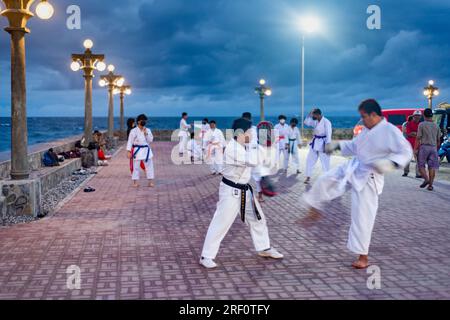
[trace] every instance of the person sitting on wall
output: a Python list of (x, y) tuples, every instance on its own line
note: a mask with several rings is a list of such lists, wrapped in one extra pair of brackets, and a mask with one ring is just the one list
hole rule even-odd
[(53, 148), (50, 148), (45, 154), (44, 152), (43, 160), (44, 166), (49, 167), (60, 166), (58, 156), (54, 151)]

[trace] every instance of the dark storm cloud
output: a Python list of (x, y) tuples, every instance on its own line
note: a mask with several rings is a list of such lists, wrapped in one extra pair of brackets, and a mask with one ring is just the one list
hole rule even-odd
[[(448, 64), (450, 31), (448, 19), (450, 8), (448, 1), (403, 1), (329, 0), (317, 1), (283, 0), (279, 1), (257, 0), (148, 0), (70, 1), (62, 0), (55, 4), (57, 13), (51, 21), (30, 20), (31, 35), (27, 37), (29, 109), (31, 114), (52, 114), (52, 106), (60, 105), (63, 97), (68, 110), (79, 110), (73, 115), (83, 115), (81, 73), (73, 73), (69, 68), (70, 54), (81, 51), (83, 38), (92, 38), (95, 43), (94, 51), (106, 54), (108, 62), (115, 64), (117, 68), (137, 90), (129, 99), (130, 108), (134, 113), (149, 107), (153, 114), (177, 114), (182, 108), (196, 113), (239, 114), (242, 108), (257, 110), (257, 101), (252, 90), (259, 77), (266, 77), (275, 90), (268, 105), (270, 113), (298, 113), (300, 68), (300, 34), (294, 21), (303, 13), (312, 12), (321, 17), (325, 27), (322, 33), (307, 38), (306, 99), (307, 106), (318, 105), (330, 112), (353, 110), (359, 99), (371, 96), (381, 99), (385, 105), (402, 107), (423, 104), (421, 88), (429, 78), (436, 78), (442, 89), (442, 99), (449, 100), (450, 72)], [(3, 89), (9, 86), (8, 66), (9, 50), (2, 50), (0, 57), (2, 71), (0, 97), (3, 115), (9, 103), (8, 91)], [(65, 28), (66, 9), (69, 4), (78, 4), (82, 11), (82, 30), (70, 31)], [(382, 9), (382, 30), (372, 32), (366, 28), (366, 10), (369, 4), (379, 4)], [(96, 115), (105, 115), (106, 93), (99, 91), (96, 111)], [(0, 38), (0, 47), (8, 48), (8, 36), (5, 32)]]

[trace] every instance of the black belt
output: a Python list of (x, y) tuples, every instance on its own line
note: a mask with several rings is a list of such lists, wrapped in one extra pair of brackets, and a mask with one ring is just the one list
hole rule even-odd
[(246, 197), (247, 191), (250, 191), (252, 195), (253, 200), (252, 201), (254, 208), (255, 214), (258, 220), (262, 220), (262, 218), (254, 202), (254, 194), (253, 189), (250, 184), (238, 184), (231, 181), (223, 177), (222, 182), (226, 185), (235, 189), (237, 189), (241, 190), (241, 219), (244, 223), (245, 222), (245, 218), (246, 202), (247, 198)]

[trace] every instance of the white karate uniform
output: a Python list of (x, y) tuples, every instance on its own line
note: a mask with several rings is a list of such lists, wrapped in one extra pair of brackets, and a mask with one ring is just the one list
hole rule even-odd
[[(219, 189), (219, 200), (216, 211), (209, 227), (202, 252), (202, 257), (212, 259), (216, 258), (220, 245), (236, 218), (240, 214), (241, 202), (241, 190), (230, 187), (222, 182)], [(252, 168), (258, 165), (268, 166), (275, 165), (275, 160), (268, 164), (262, 147), (256, 148), (246, 148), (238, 143), (233, 139), (228, 144), (226, 148), (226, 159), (223, 171), (223, 176), (227, 179), (238, 184), (248, 184), (251, 178)], [(271, 247), (266, 219), (256, 197), (252, 198), (251, 192), (247, 190), (246, 215), (246, 223), (249, 227), (252, 238), (256, 251), (264, 251)], [(253, 207), (253, 202), (257, 208), (262, 220), (257, 220)]]
[(411, 146), (403, 136), (400, 130), (383, 119), (378, 125), (370, 130), (365, 127), (358, 137), (351, 141), (340, 142), (342, 156), (354, 156), (352, 160), (320, 177), (309, 192), (304, 195), (304, 199), (310, 206), (322, 210), (326, 210), (326, 202), (341, 197), (350, 187), (352, 191), (351, 222), (347, 247), (352, 252), (359, 255), (368, 255), (372, 232), (374, 226), (378, 208), (378, 200), (383, 190), (384, 184), (384, 175), (380, 174), (374, 169), (373, 164), (378, 160), (388, 159), (403, 167), (407, 165), (413, 154)]
[(180, 140), (179, 147), (179, 152), (180, 154), (184, 154), (187, 149), (187, 143), (189, 139), (190, 135), (189, 134), (189, 130), (191, 127), (191, 125), (187, 124), (186, 120), (182, 118), (180, 122), (179, 136)]
[(203, 152), (201, 145), (194, 139), (190, 139), (187, 143), (187, 147), (188, 153), (190, 158), (194, 157), (194, 161), (201, 161)]
[(206, 162), (211, 166), (211, 172), (217, 174), (222, 173), (223, 167), (224, 157), (223, 150), (226, 145), (225, 138), (222, 131), (216, 128), (209, 130), (205, 137), (207, 143), (207, 147), (206, 151), (207, 155), (206, 158)]
[(320, 159), (322, 166), (323, 171), (325, 172), (329, 171), (330, 167), (330, 156), (325, 153), (325, 145), (331, 143), (332, 139), (332, 123), (326, 118), (324, 116), (320, 122), (312, 119), (313, 118), (309, 117), (304, 121), (305, 126), (309, 126), (314, 128), (314, 136), (311, 142), (310, 146), (310, 150), (307, 157), (306, 168), (306, 177), (311, 177), (313, 172), (314, 167), (318, 160)]
[[(127, 145), (127, 151), (131, 152), (134, 147), (133, 164), (132, 180), (136, 181), (140, 179), (141, 161), (143, 161), (145, 165), (147, 179), (152, 180), (154, 179), (154, 174), (153, 153), (149, 144), (153, 142), (154, 138), (150, 129), (146, 127), (143, 132), (138, 126), (130, 131), (130, 133)], [(136, 147), (141, 145), (141, 148)]]
[[(251, 178), (255, 181), (256, 188), (256, 192), (258, 193), (262, 192), (261, 181), (262, 179), (259, 166), (255, 166), (257, 167), (252, 168)], [(258, 146), (258, 138), (259, 140), (258, 134), (258, 130), (256, 126), (252, 126), (251, 129), (252, 138), (250, 142), (250, 147), (253, 148), (257, 148)]]
[(301, 136), (299, 128), (297, 127), (292, 128), (292, 126), (290, 126), (288, 130), (288, 139), (289, 145), (288, 156), (285, 161), (285, 165), (284, 163), (285, 168), (288, 168), (290, 158), (292, 157), (295, 167), (296, 170), (300, 170), (300, 158), (298, 145), (300, 145), (302, 140), (301, 141)]
[(277, 138), (279, 150), (278, 159), (280, 164), (282, 160), (281, 158), (283, 157), (283, 169), (287, 170), (287, 161), (285, 161), (289, 159), (288, 148), (285, 146), (289, 144), (289, 138), (288, 140), (289, 130), (289, 125), (287, 124), (282, 125), (280, 122), (279, 124), (275, 125), (274, 130), (275, 128), (275, 135)]
[(208, 145), (207, 136), (209, 132), (211, 129), (209, 124), (205, 124), (204, 126), (203, 123), (201, 127), (200, 138), (202, 142), (202, 148), (205, 152), (206, 150)]

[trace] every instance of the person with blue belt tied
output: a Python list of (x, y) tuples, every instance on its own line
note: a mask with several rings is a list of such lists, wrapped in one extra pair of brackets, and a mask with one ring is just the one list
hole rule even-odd
[(306, 166), (306, 177), (305, 184), (309, 184), (310, 182), (314, 167), (319, 158), (322, 165), (323, 172), (328, 172), (330, 169), (330, 155), (325, 152), (325, 147), (332, 142), (332, 124), (328, 119), (324, 117), (320, 109), (314, 109), (306, 119), (304, 122), (305, 126), (313, 127), (313, 138), (310, 144), (310, 149), (309, 153), (307, 157)]
[(234, 137), (227, 145), (225, 150), (226, 158), (222, 173), (223, 177), (219, 190), (219, 200), (215, 213), (208, 230), (201, 255), (200, 264), (207, 269), (217, 268), (217, 264), (214, 262), (222, 242), (238, 215), (249, 227), (254, 246), (259, 256), (266, 258), (282, 259), (283, 255), (271, 246), (266, 219), (253, 189), (249, 183), (252, 173), (252, 168), (262, 166), (261, 176), (273, 174), (277, 167), (277, 150), (260, 146), (251, 146), (252, 136), (252, 122), (247, 119), (242, 118), (235, 121), (233, 125)]
[(289, 161), (292, 157), (296, 170), (296, 174), (300, 174), (300, 161), (299, 150), (301, 147), (302, 142), (301, 135), (300, 131), (298, 127), (299, 121), (296, 117), (290, 120), (290, 126), (288, 132), (288, 137), (289, 145), (288, 156), (286, 159), (285, 167), (289, 167)]
[(132, 173), (133, 187), (139, 187), (138, 182), (140, 178), (140, 169), (145, 169), (146, 175), (149, 182), (148, 187), (154, 187), (154, 174), (153, 153), (150, 146), (154, 138), (150, 129), (146, 127), (148, 118), (143, 114), (138, 116), (137, 121), (137, 127), (131, 130), (130, 133), (127, 145), (127, 155), (130, 160), (130, 168)]

